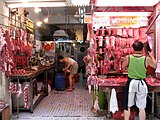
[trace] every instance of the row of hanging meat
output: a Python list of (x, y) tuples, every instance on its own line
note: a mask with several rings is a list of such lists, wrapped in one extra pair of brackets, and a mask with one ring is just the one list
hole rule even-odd
[[(121, 50), (117, 50), (115, 55), (117, 56), (113, 56), (116, 58), (113, 58), (112, 54), (114, 54), (114, 51), (108, 52), (108, 54), (107, 55), (111, 58), (107, 58), (105, 55), (99, 59), (97, 60), (99, 61), (93, 60), (91, 60), (93, 61), (89, 63), (86, 67), (86, 73), (91, 75), (95, 75), (99, 74), (103, 75), (108, 74), (109, 71), (115, 71), (119, 73), (120, 72), (124, 72), (125, 70), (126, 69), (122, 69), (122, 64), (123, 60), (124, 60), (122, 55), (124, 54), (120, 52), (122, 51)], [(95, 59), (100, 56), (97, 54), (95, 54), (94, 59)], [(92, 53), (87, 56), (89, 60), (92, 57), (90, 56)]]
[(22, 92), (22, 84), (19, 83), (17, 86), (17, 83), (10, 82), (9, 86), (9, 90), (10, 94), (13, 94), (11, 95), (16, 94), (17, 98), (18, 98), (22, 95), (23, 95), (24, 101), (24, 108), (30, 108), (30, 85), (28, 84), (26, 84)]
[[(29, 41), (29, 37), (28, 33), (24, 30), (17, 28), (11, 28), (7, 29), (2, 26), (0, 26), (0, 71), (4, 71), (9, 73), (7, 74), (11, 74), (12, 69), (14, 69), (16, 68), (18, 64), (24, 64), (22, 65), (29, 63), (27, 62), (28, 58), (32, 55), (32, 45)], [(27, 57), (24, 58), (24, 56), (25, 56)], [(21, 57), (22, 55), (23, 57)], [(18, 56), (20, 57), (17, 57)]]
[[(98, 61), (96, 64), (96, 70), (94, 66), (96, 73), (104, 75), (105, 74), (112, 70), (119, 72), (122, 72), (126, 70), (121, 68), (123, 60), (123, 57), (132, 53), (133, 53), (133, 51), (132, 44), (136, 41), (138, 40), (144, 43), (148, 40), (146, 33), (145, 35), (146, 30), (147, 29), (143, 27), (141, 28), (111, 28), (101, 27), (92, 33), (92, 24), (88, 24), (88, 39), (90, 43), (90, 47), (88, 49), (88, 54), (90, 57), (94, 57), (96, 59), (98, 56)], [(87, 69), (89, 71), (94, 71), (89, 69), (90, 68), (91, 68), (92, 70), (93, 66), (92, 64), (89, 68), (88, 66)], [(93, 72), (92, 76), (94, 74)], [(97, 71), (98, 68), (98, 73)]]
[[(124, 27), (122, 28), (114, 28), (100, 27), (99, 29), (95, 30), (93, 30), (93, 33), (97, 36), (118, 36), (126, 38), (133, 38), (137, 39), (144, 38), (147, 36), (146, 32), (147, 28), (146, 27), (134, 28), (129, 27), (129, 28)], [(89, 32), (91, 28), (89, 28), (93, 26), (88, 25), (88, 30)]]
[(94, 45), (93, 45), (96, 50), (99, 50), (99, 54), (103, 54), (101, 53), (101, 49), (99, 48), (104, 48), (104, 50), (107, 49), (112, 49), (114, 50), (120, 47), (120, 48), (124, 49), (128, 48), (127, 49), (129, 48), (132, 49), (132, 45), (135, 41), (135, 39), (131, 38), (123, 38), (111, 36), (112, 37), (104, 37), (98, 36), (97, 39), (94, 39)]

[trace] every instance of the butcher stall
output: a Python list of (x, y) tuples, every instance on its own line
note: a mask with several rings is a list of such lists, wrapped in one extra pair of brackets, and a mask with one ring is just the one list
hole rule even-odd
[[(86, 70), (89, 75), (87, 80), (89, 92), (94, 94), (93, 101), (93, 106), (92, 111), (97, 112), (101, 110), (100, 103), (99, 92), (105, 92), (105, 96), (106, 98), (105, 102), (107, 102), (107, 111), (108, 109), (107, 116), (115, 118), (114, 117), (118, 111), (120, 114), (124, 110), (123, 105), (124, 87), (127, 80), (128, 76), (127, 68), (122, 68), (122, 64), (125, 56), (134, 53), (132, 46), (133, 42), (140, 41), (144, 44), (144, 49), (143, 54), (147, 56), (148, 49), (154, 51), (152, 52), (157, 53), (156, 46), (157, 41), (155, 36), (156, 32), (154, 32), (155, 26), (153, 26), (157, 18), (157, 14), (153, 14), (155, 13), (147, 10), (142, 11), (132, 10), (132, 12), (129, 8), (122, 7), (120, 12), (114, 11), (115, 10), (108, 11), (110, 10), (105, 10), (101, 7), (95, 5), (99, 2), (93, 2), (96, 7), (92, 9), (91, 19), (86, 22), (88, 22), (87, 26), (88, 30), (87, 39), (90, 43), (90, 47), (88, 49), (88, 59), (91, 59), (91, 61), (86, 68)], [(147, 76), (146, 81), (149, 87), (149, 91), (148, 98), (151, 99), (151, 110), (149, 114), (154, 115), (155, 111), (156, 97), (155, 97), (157, 92), (160, 92), (160, 83), (157, 77), (153, 68), (149, 67), (147, 70)], [(117, 102), (112, 104), (112, 92), (115, 93)], [(155, 7), (154, 10), (156, 12)], [(111, 104), (113, 105), (111, 108)]]
[[(45, 56), (40, 55), (42, 51), (44, 51), (42, 47), (41, 42), (34, 33), (34, 25), (32, 21), (30, 21), (30, 25), (29, 30), (27, 26), (28, 24), (28, 20), (26, 17), (26, 24), (20, 22), (15, 19), (9, 18), (3, 15), (0, 15), (4, 17), (8, 24), (2, 24), (1, 22), (0, 29), (0, 40), (1, 38), (0, 45), (0, 73), (2, 78), (1, 79), (1, 89), (0, 89), (3, 96), (3, 99), (1, 95), (1, 99), (6, 102), (0, 102), (1, 104), (0, 105), (7, 103), (4, 108), (0, 107), (2, 113), (7, 107), (8, 115), (12, 114), (12, 110), (16, 110), (17, 114), (17, 118), (18, 117), (19, 111), (22, 110), (27, 110), (31, 112), (33, 112), (34, 109), (44, 97), (48, 95), (50, 86), (49, 85), (49, 71), (54, 69), (54, 61), (48, 61)], [(5, 120), (8, 120), (7, 116)], [(19, 26), (19, 25), (23, 25), (24, 26)]]

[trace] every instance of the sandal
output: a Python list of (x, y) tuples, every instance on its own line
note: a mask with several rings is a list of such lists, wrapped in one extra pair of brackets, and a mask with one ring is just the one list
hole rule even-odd
[(74, 89), (70, 89), (70, 88), (65, 91), (70, 92), (74, 91), (72, 90)]

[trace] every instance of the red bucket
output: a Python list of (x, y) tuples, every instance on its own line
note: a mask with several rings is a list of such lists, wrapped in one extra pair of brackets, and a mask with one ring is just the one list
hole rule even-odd
[[(112, 116), (113, 119), (124, 120), (124, 111), (119, 111), (115, 112)], [(130, 119), (128, 120), (134, 120), (136, 115), (136, 112), (134, 111), (132, 111), (130, 117)]]

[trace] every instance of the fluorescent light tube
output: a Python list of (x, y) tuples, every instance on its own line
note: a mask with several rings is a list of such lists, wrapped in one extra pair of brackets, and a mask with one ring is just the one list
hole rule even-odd
[(7, 7), (11, 8), (15, 8), (26, 7), (24, 8), (29, 7), (61, 7), (66, 6), (66, 3), (64, 2), (29, 2), (25, 3), (7, 3)]
[(81, 1), (77, 0), (71, 0), (71, 3), (76, 6), (89, 6), (90, 4), (90, 0), (79, 0)]
[(95, 6), (152, 6), (156, 5), (159, 1), (160, 0), (96, 0)]

